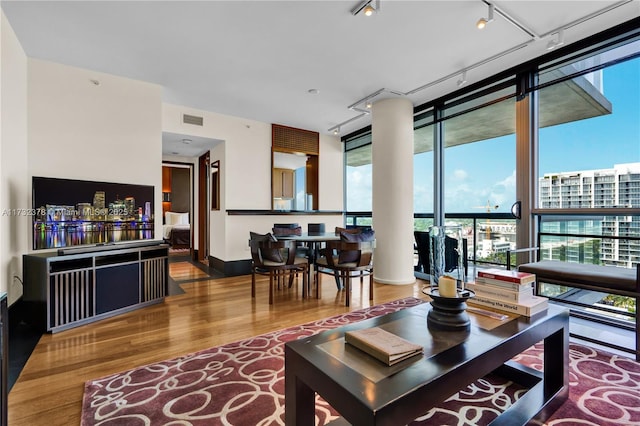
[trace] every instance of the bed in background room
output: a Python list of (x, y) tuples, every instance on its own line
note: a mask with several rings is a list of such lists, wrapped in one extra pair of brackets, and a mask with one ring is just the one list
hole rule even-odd
[(169, 212), (169, 211), (165, 213), (165, 222), (163, 226), (163, 234), (164, 240), (170, 244), (172, 248), (190, 248), (190, 232), (189, 213)]

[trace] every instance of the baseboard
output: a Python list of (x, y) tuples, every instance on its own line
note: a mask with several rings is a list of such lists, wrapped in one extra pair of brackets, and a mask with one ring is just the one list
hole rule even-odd
[(224, 261), (213, 256), (209, 256), (209, 267), (217, 272), (221, 273), (225, 276), (233, 276), (246, 275), (251, 273), (251, 260)]

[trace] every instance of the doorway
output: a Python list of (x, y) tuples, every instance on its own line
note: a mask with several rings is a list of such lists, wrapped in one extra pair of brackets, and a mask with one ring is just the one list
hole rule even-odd
[(209, 208), (211, 201), (211, 188), (209, 176), (211, 172), (210, 161), (210, 151), (223, 142), (222, 140), (182, 133), (162, 132), (163, 162), (171, 165), (182, 164), (190, 167), (190, 207), (191, 239), (190, 252), (192, 261), (197, 262), (208, 263), (210, 236), (210, 213)]
[(194, 238), (193, 228), (194, 208), (194, 179), (193, 164), (176, 162), (169, 162), (165, 161), (162, 165), (162, 202), (163, 224), (163, 239), (170, 244), (170, 254), (176, 254), (193, 256)]

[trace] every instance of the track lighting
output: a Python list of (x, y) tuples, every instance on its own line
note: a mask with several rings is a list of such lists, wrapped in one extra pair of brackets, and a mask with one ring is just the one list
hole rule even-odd
[(338, 127), (334, 129), (333, 132), (334, 135), (338, 135), (340, 131), (340, 128)]
[(494, 17), (495, 7), (493, 4), (489, 4), (488, 7), (488, 17), (486, 18), (483, 17), (478, 20), (476, 25), (478, 29), (484, 29), (486, 25), (494, 20)]
[(363, 10), (363, 14), (364, 12), (365, 16), (371, 16), (374, 12), (375, 10), (370, 4), (366, 6), (365, 7)]
[(371, 16), (375, 12), (379, 11), (380, 7), (380, 0), (375, 0), (375, 7), (373, 4), (374, 0), (365, 0), (360, 2), (357, 6), (353, 8), (351, 12), (354, 16), (362, 12), (366, 16)]
[(367, 109), (371, 109), (372, 108), (372, 104), (371, 101), (367, 101), (365, 105), (365, 106)]
[(555, 48), (564, 44), (564, 30), (562, 29), (556, 33), (558, 38), (550, 40), (547, 45), (547, 50), (551, 50)]
[(467, 72), (465, 69), (462, 73), (461, 77), (457, 82), (457, 86), (460, 87), (464, 86), (467, 82)]

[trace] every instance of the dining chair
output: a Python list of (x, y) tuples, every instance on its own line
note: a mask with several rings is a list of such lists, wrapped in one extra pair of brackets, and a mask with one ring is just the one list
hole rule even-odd
[[(302, 236), (302, 227), (297, 223), (275, 223), (272, 229), (272, 232), (275, 237), (292, 236)], [(296, 246), (296, 255), (299, 257), (309, 257), (310, 253), (309, 247), (303, 243), (297, 241)]]
[(269, 234), (264, 235), (251, 233), (250, 245), (252, 260), (251, 272), (252, 270), (251, 295), (254, 299), (256, 292), (255, 278), (256, 274), (265, 275), (269, 275), (269, 304), (273, 304), (275, 284), (284, 283), (285, 276), (289, 275), (289, 288), (293, 286), (294, 276), (301, 271), (303, 278), (303, 298), (307, 296), (308, 288), (308, 270), (309, 264), (307, 258), (296, 257), (296, 246), (295, 241), (285, 240), (276, 240)]
[(293, 286), (293, 281), (294, 277), (298, 272), (302, 272), (302, 297), (307, 298), (310, 289), (307, 275), (309, 264), (308, 259), (296, 257), (296, 246), (295, 241), (287, 241), (283, 240), (277, 241), (254, 239), (250, 241), (251, 249), (251, 297), (256, 298), (256, 274), (265, 275), (269, 275), (269, 304), (272, 305), (275, 286), (276, 282), (279, 288), (281, 281), (284, 286), (284, 277), (289, 274), (289, 287)]
[(338, 278), (343, 283), (345, 291), (345, 302), (346, 306), (350, 306), (351, 277), (360, 277), (360, 282), (363, 286), (363, 277), (369, 275), (369, 300), (373, 300), (373, 256), (374, 240), (349, 242), (350, 241), (342, 241), (327, 241), (326, 246), (321, 252), (324, 255), (316, 260), (316, 280), (318, 292), (320, 287), (319, 273), (327, 273), (332, 274)]
[(325, 233), (325, 224), (323, 223), (308, 223), (307, 228), (307, 233), (310, 235), (320, 235)]
[(272, 229), (273, 235), (277, 237), (279, 236), (302, 235), (302, 227), (297, 223), (275, 223)]

